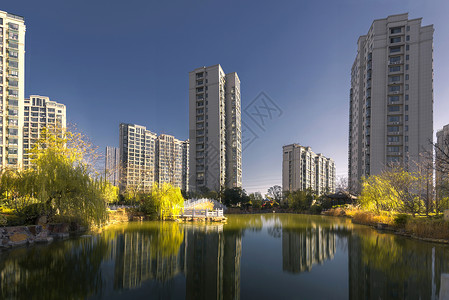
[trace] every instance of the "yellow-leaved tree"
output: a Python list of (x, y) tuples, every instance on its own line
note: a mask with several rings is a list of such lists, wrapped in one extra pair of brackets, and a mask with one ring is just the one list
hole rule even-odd
[(141, 207), (144, 212), (148, 214), (156, 214), (158, 218), (163, 220), (167, 218), (172, 216), (179, 215), (181, 211), (184, 206), (184, 199), (179, 188), (177, 188), (168, 183), (164, 183), (160, 186), (156, 183), (154, 183), (150, 194), (145, 196), (142, 200)]

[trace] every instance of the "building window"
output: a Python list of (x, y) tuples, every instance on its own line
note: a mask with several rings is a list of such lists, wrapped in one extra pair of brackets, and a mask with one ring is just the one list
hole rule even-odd
[(405, 131), (408, 131), (408, 125), (405, 126)]
[(408, 105), (405, 105), (405, 110), (408, 111)]
[(388, 132), (398, 132), (399, 130), (399, 126), (388, 126)]
[(400, 62), (401, 60), (401, 56), (393, 56), (395, 57), (390, 57), (390, 63)]
[(405, 100), (408, 101), (409, 99), (409, 95), (407, 93), (405, 96)]
[(409, 80), (409, 74), (406, 74), (405, 76), (405, 80)]
[(405, 121), (408, 121), (408, 115), (405, 115)]
[(405, 86), (405, 90), (409, 90), (409, 85), (407, 83)]
[(400, 111), (400, 106), (396, 106), (398, 105), (394, 106), (389, 106), (388, 109), (389, 112), (396, 112)]
[(388, 99), (390, 102), (395, 102), (399, 101), (399, 96), (389, 96)]
[(409, 45), (406, 45), (406, 51), (409, 51)]
[(391, 92), (400, 91), (400, 85), (392, 85), (394, 86), (389, 86), (389, 91)]
[(388, 142), (399, 142), (399, 136), (388, 136)]
[(389, 82), (399, 82), (400, 80), (400, 76), (390, 76), (389, 78)]
[(401, 42), (401, 37), (394, 37), (390, 39), (390, 43), (396, 43)]
[(410, 36), (408, 34), (406, 37), (406, 41), (410, 41)]
[(408, 142), (408, 136), (405, 136), (405, 142)]
[(397, 27), (393, 28), (390, 28), (390, 33), (392, 34), (401, 33), (401, 27)]
[(409, 64), (406, 64), (406, 70), (409, 70)]
[(398, 116), (389, 116), (388, 119), (389, 122), (398, 122), (400, 121), (400, 117)]
[(409, 55), (406, 55), (406, 60), (409, 60)]
[(406, 29), (408, 31), (410, 31), (410, 26), (407, 26)]
[(399, 72), (400, 70), (400, 66), (393, 66), (389, 68), (389, 71), (392, 72)]
[(396, 53), (401, 51), (401, 46), (398, 46), (394, 47), (390, 47), (390, 53)]

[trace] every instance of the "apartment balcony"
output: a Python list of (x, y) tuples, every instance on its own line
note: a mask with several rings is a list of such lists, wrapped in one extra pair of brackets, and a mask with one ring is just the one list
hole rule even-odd
[(392, 62), (393, 61), (388, 60), (388, 65), (400, 65), (404, 63), (402, 59), (401, 60)]
[(398, 142), (387, 142), (387, 145), (390, 146), (402, 146), (402, 142), (400, 141), (396, 141)]
[(402, 152), (387, 152), (387, 155), (390, 156), (401, 156), (402, 154)]
[(387, 103), (387, 105), (401, 105), (403, 104), (403, 100), (395, 101), (391, 101), (390, 99)]
[(400, 131), (396, 131), (388, 132), (388, 135), (394, 136), (398, 136), (398, 135), (402, 136), (403, 135), (403, 131), (401, 129)]
[(388, 91), (388, 95), (390, 96), (401, 95), (403, 94), (403, 91), (399, 90), (400, 91)]
[(387, 122), (387, 125), (402, 125), (402, 122), (398, 121), (394, 121), (396, 122)]

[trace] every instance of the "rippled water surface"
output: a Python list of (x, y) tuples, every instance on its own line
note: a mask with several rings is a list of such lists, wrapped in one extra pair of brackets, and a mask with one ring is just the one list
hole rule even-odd
[(449, 273), (449, 246), (422, 242), (376, 231), (364, 226), (353, 225), (349, 220), (329, 217), (285, 214), (230, 215), (227, 224), (200, 225), (171, 222), (154, 222), (132, 223), (113, 227), (97, 235), (7, 251), (0, 254), (1, 298), (22, 299), (241, 299), (438, 299), (442, 274)]

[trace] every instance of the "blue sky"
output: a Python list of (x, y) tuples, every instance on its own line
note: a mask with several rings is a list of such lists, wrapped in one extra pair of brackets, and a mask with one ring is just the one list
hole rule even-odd
[(434, 43), (434, 131), (449, 123), (449, 88), (447, 82), (449, 75), (449, 23), (447, 19), (449, 11), (449, 1), (352, 0), (344, 1), (220, 1), (198, 0), (182, 1), (52, 0), (16, 0), (0, 3), (0, 10), (24, 16), (26, 21), (26, 95), (41, 94), (67, 105), (68, 122), (74, 124), (102, 149), (107, 145), (118, 146), (119, 122), (126, 122), (144, 125), (153, 132), (171, 134), (180, 139), (188, 139), (188, 72), (198, 67), (221, 64), (226, 73), (237, 72), (241, 80), (242, 107), (247, 107), (260, 92), (265, 92), (282, 111), (260, 128), (244, 113), (242, 118), (257, 137), (243, 152), (243, 181), (245, 190), (265, 193), (268, 186), (281, 183), (281, 165), (282, 145), (294, 143), (311, 146), (314, 151), (333, 158), (337, 167), (337, 175), (347, 175), (347, 144), (350, 71), (356, 52), (356, 40), (367, 32), (373, 20), (393, 14), (408, 12), (410, 18), (423, 18), (423, 25), (435, 24)]

